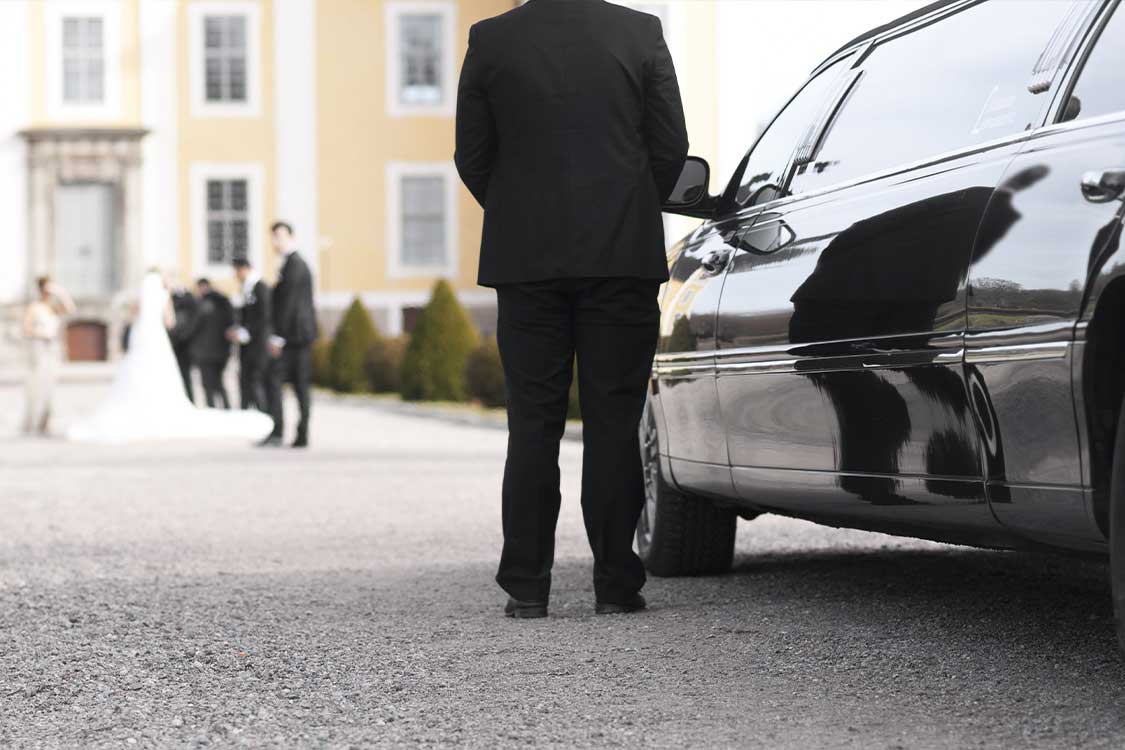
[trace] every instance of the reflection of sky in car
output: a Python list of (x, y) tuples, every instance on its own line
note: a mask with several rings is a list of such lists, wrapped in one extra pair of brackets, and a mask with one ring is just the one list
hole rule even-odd
[(973, 6), (935, 24), (878, 46), (864, 66), (864, 73), (828, 134), (815, 163), (794, 181), (794, 192), (805, 192), (877, 171), (1020, 132), (1036, 118), (1049, 97), (1031, 94), (1027, 89), (1036, 60), (1070, 5), (1069, 0), (1007, 0)]

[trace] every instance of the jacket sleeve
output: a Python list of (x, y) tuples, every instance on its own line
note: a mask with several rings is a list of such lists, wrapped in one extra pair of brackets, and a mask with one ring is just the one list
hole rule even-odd
[(259, 335), (262, 341), (268, 341), (270, 337), (274, 334), (273, 325), (273, 308), (272, 291), (267, 283), (260, 281), (257, 285), (255, 292), (256, 297), (258, 301), (258, 308), (261, 312), (260, 326), (261, 330)]
[(654, 17), (655, 36), (653, 50), (646, 67), (644, 123), (644, 130), (649, 152), (651, 167), (661, 200), (666, 199), (675, 187), (685, 163), (689, 146), (685, 120), (678, 82), (672, 59), (664, 39), (659, 19)]
[(467, 53), (462, 68), (458, 91), (455, 136), (456, 140), (454, 160), (462, 181), (483, 208), (485, 202), (488, 185), (493, 168), (497, 145), (497, 137), (495, 125), (484, 85), (481, 55), (477, 38), (477, 26), (470, 29)]

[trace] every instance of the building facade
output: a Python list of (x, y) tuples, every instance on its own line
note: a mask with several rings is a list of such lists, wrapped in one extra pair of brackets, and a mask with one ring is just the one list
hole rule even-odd
[[(50, 274), (71, 290), (80, 307), (66, 332), (70, 359), (114, 358), (131, 299), (146, 268), (159, 267), (184, 284), (205, 276), (233, 293), (232, 259), (244, 256), (271, 277), (277, 270), (268, 243), (268, 226), (275, 217), (290, 221), (317, 277), (317, 305), (328, 328), (357, 294), (385, 333), (407, 331), (437, 278), (447, 278), (483, 330), (494, 326), (494, 294), (475, 285), (481, 211), (459, 181), (452, 163), (456, 85), (470, 24), (509, 9), (519, 0), (6, 0), (0, 4), (0, 74), (6, 101), (0, 112), (0, 216), (4, 242), (0, 280), (0, 362), (18, 356), (18, 317), (39, 275)], [(713, 158), (717, 140), (716, 6), (708, 0), (621, 1), (661, 17), (680, 73), (694, 152)], [(684, 233), (681, 220), (669, 219), (669, 237)]]

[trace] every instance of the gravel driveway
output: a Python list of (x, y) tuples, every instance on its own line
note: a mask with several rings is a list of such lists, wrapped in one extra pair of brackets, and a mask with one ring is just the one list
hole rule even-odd
[[(491, 581), (499, 545), (499, 479), (506, 436), (498, 430), (446, 424), (326, 401), (314, 413), (313, 449), (258, 451), (236, 443), (181, 443), (112, 449), (7, 437), (0, 446), (0, 745), (19, 747), (583, 747), (806, 748), (1125, 747), (1125, 670), (1115, 651), (1105, 566), (1062, 557), (983, 552), (766, 517), (740, 526), (736, 570), (726, 577), (649, 581), (650, 612), (628, 617), (594, 617), (589, 558), (577, 505), (580, 446), (563, 444), (564, 500), (551, 619), (513, 622), (500, 616), (504, 597)], [(64, 388), (63, 418), (87, 407), (98, 386)], [(18, 390), (0, 389), (6, 416), (18, 408)]]

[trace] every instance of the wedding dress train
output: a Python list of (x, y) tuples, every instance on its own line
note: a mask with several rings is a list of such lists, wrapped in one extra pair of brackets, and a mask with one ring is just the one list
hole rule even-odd
[(73, 425), (67, 432), (67, 438), (77, 441), (111, 443), (147, 440), (217, 438), (226, 437), (252, 440), (264, 438), (272, 429), (272, 419), (256, 410), (232, 411), (197, 408), (188, 400), (164, 323), (164, 313), (170, 297), (159, 274), (149, 272), (142, 284), (139, 314), (130, 331), (129, 349), (116, 370), (109, 394), (90, 416)]

